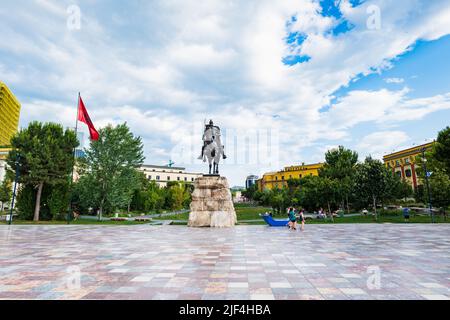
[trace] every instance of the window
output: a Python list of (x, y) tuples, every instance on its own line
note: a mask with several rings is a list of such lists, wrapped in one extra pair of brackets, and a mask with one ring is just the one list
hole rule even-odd
[(160, 176), (156, 176), (156, 180), (160, 180)]
[(167, 176), (167, 181), (170, 181), (170, 176)]
[(194, 178), (191, 178), (191, 181), (194, 181)]
[(292, 179), (292, 175), (289, 175), (289, 178)]
[(179, 173), (182, 173), (182, 171), (179, 171)]
[(278, 177), (276, 175), (275, 180), (278, 180)]
[(402, 177), (402, 175), (401, 171), (396, 171), (396, 175), (399, 177)]
[(400, 166), (400, 160), (396, 160), (396, 166)]
[(405, 159), (405, 164), (409, 164), (410, 163), (410, 159), (408, 158)]
[(177, 180), (180, 181), (180, 177), (177, 177)]
[(148, 180), (151, 180), (152, 176), (150, 174), (148, 177)]
[(282, 178), (283, 181), (285, 177), (284, 176), (280, 177)]
[(299, 174), (299, 178), (302, 178), (302, 174)]
[(408, 170), (405, 170), (405, 173), (406, 177), (411, 177), (412, 175), (412, 173), (410, 169), (406, 169)]
[(187, 181), (187, 177), (186, 178), (185, 176), (184, 181)]

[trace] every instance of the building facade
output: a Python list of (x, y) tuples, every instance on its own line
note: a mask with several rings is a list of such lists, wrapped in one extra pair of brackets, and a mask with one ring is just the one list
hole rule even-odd
[(144, 165), (139, 168), (140, 171), (144, 173), (147, 179), (151, 181), (155, 181), (161, 188), (167, 186), (168, 182), (174, 181), (177, 182), (188, 183), (190, 184), (194, 182), (196, 178), (203, 176), (201, 173), (194, 173), (186, 172), (185, 168), (181, 167), (175, 167), (152, 165)]
[(0, 147), (0, 183), (3, 182), (4, 179), (6, 174), (6, 158), (10, 149)]
[(246, 178), (245, 187), (247, 189), (256, 184), (258, 179), (259, 179), (259, 177), (255, 175), (250, 175)]
[(10, 141), (13, 136), (17, 131), (19, 121), (21, 105), (17, 99), (14, 95), (4, 83), (0, 81), (0, 147), (10, 146)]
[(422, 154), (422, 150), (428, 150), (432, 147), (434, 142), (432, 142), (392, 153), (384, 156), (383, 159), (384, 162), (387, 167), (392, 170), (393, 174), (397, 175), (409, 183), (413, 189), (416, 189), (421, 183), (416, 173), (417, 169), (416, 161), (416, 157)]
[(262, 178), (257, 181), (258, 189), (261, 191), (266, 190), (270, 190), (276, 188), (281, 188), (287, 186), (287, 181), (290, 179), (298, 179), (302, 178), (306, 176), (316, 176), (319, 174), (319, 170), (323, 165), (323, 163), (318, 163), (314, 164), (305, 164), (293, 166), (289, 166), (280, 171), (274, 172), (265, 173)]

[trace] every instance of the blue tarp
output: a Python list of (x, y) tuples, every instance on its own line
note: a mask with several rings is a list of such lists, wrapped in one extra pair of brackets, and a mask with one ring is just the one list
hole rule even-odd
[(288, 219), (284, 220), (277, 220), (273, 219), (273, 217), (269, 215), (261, 215), (264, 220), (269, 226), (276, 227), (283, 227), (287, 226), (287, 225), (289, 221)]

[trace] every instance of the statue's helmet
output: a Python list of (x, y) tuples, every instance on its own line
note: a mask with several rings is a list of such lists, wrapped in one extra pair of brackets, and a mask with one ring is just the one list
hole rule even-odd
[(212, 118), (209, 122), (209, 126), (210, 124), (212, 127), (213, 123), (213, 121)]

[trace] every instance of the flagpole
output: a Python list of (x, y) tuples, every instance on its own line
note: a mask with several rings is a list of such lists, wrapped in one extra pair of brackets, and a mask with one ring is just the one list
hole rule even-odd
[[(78, 118), (79, 116), (79, 105), (81, 96), (79, 91), (78, 95), (77, 110), (76, 122), (75, 129), (75, 135), (77, 139)], [(76, 146), (73, 151), (74, 164), (73, 167), (72, 172), (71, 183), (73, 182), (74, 176), (75, 165), (76, 153)]]
[[(74, 174), (76, 161), (76, 147), (74, 147), (73, 154), (73, 161), (74, 159), (71, 177), (69, 190), (72, 191), (72, 187), (74, 178)], [(75, 136), (77, 140), (78, 119), (79, 115), (79, 107), (81, 96), (79, 91), (78, 95), (77, 108), (77, 112), (75, 130)], [(73, 209), (72, 199), (71, 197), (70, 202), (68, 217), (68, 222), (69, 224), (72, 216), (72, 212), (71, 212)]]

